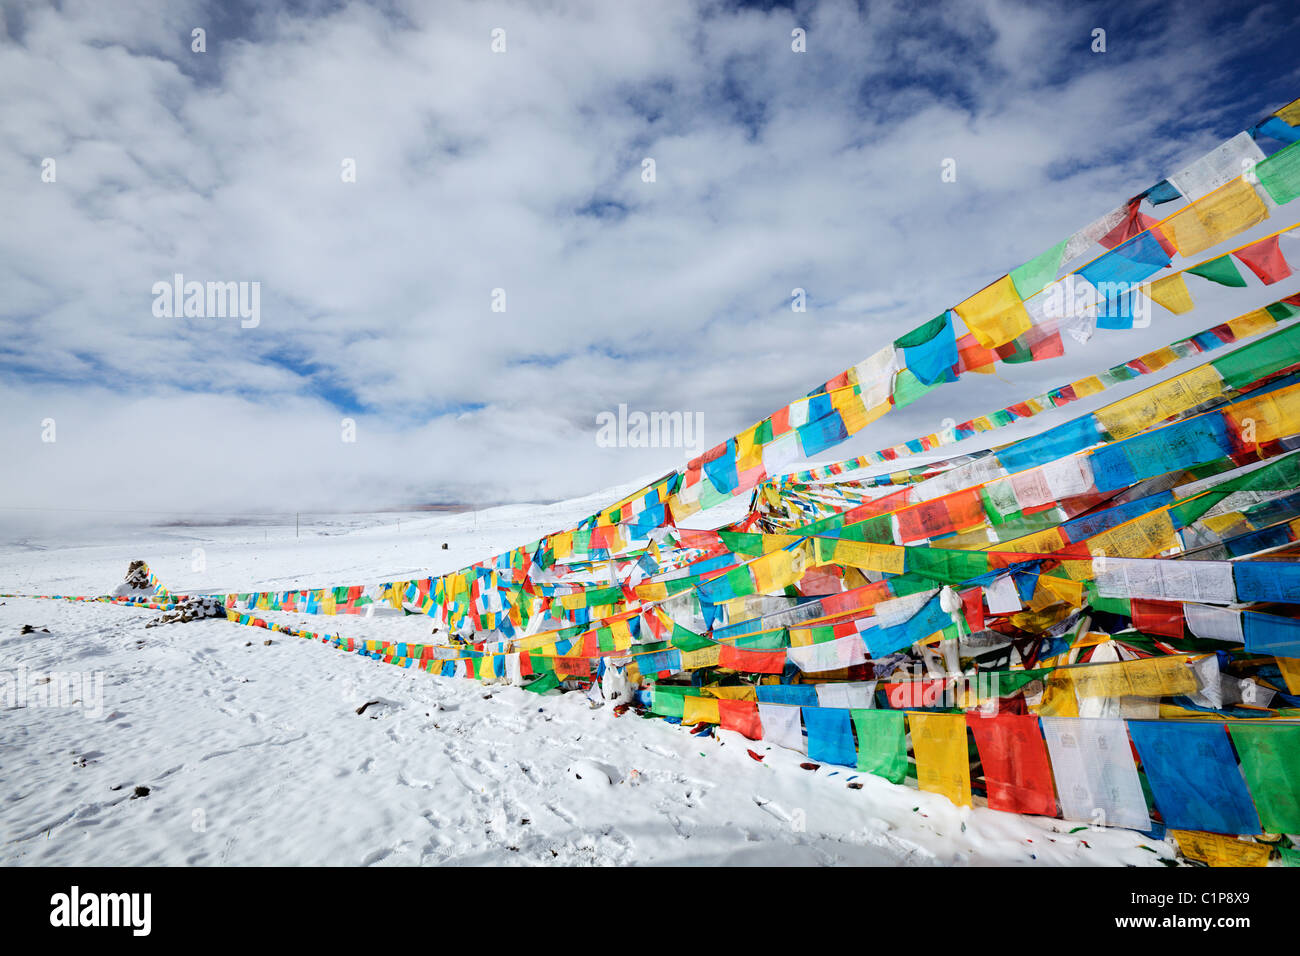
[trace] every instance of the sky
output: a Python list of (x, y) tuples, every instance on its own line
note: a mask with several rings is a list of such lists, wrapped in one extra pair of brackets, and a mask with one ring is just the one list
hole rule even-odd
[[(680, 467), (695, 449), (601, 447), (597, 416), (619, 408), (700, 415), (705, 449), (770, 414), (1300, 95), (1300, 30), (1292, 4), (869, 3), (402, 3), (17, 2), (3, 3), (0, 50), (0, 522), (73, 513), (367, 511), (418, 503), (558, 500)], [(1197, 296), (1197, 311), (1139, 332), (1103, 332), (1065, 356), (948, 387), (870, 426), (834, 453), (850, 457), (1015, 402), (1277, 298), (1253, 281), (1250, 289)], [(155, 284), (188, 281), (258, 283), (259, 318), (160, 315)], [(805, 290), (806, 312), (791, 310), (793, 289)], [(1096, 28), (1106, 30), (1106, 52), (1091, 51)], [(794, 29), (805, 30), (806, 52), (792, 50)], [(957, 181), (940, 178), (951, 158)]]

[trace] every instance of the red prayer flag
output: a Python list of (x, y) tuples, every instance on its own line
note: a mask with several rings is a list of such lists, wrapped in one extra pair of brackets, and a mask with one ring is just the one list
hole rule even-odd
[(1053, 816), (1057, 812), (1048, 753), (1039, 728), (1039, 718), (1035, 715), (1026, 716), (1004, 713), (991, 716), (968, 714), (967, 720), (975, 739), (984, 772), (989, 808), (1007, 812)]
[(790, 431), (789, 416), (789, 407), (785, 406), (776, 412), (771, 416), (772, 428), (772, 433), (774, 437)]
[(1172, 257), (1176, 254), (1176, 249), (1158, 227), (1159, 221), (1139, 211), (1141, 197), (1130, 200), (1126, 217), (1113, 229), (1097, 241), (1106, 249), (1112, 249), (1148, 230), (1168, 255)]
[(737, 648), (731, 645), (722, 644), (719, 653), (719, 666), (733, 670), (750, 673), (781, 674), (785, 668), (786, 654), (784, 650), (766, 651), (759, 651)]
[(976, 587), (960, 593), (963, 605), (963, 613), (968, 625), (973, 632), (983, 631), (985, 624), (983, 593), (983, 588)]
[(959, 359), (958, 368), (960, 373), (978, 369), (989, 369), (996, 364), (999, 355), (993, 350), (980, 346), (972, 333), (967, 333), (957, 340)]
[(1135, 628), (1143, 633), (1179, 638), (1184, 637), (1184, 617), (1181, 603), (1140, 599), (1132, 599), (1130, 603), (1132, 621)]
[(824, 568), (814, 568), (807, 571), (797, 585), (799, 592), (804, 596), (841, 593), (841, 578), (832, 571), (830, 567)]
[[(751, 701), (718, 699), (719, 725), (722, 729), (735, 731), (752, 740), (762, 739), (762, 728), (758, 704)], [(759, 761), (763, 758), (755, 756)]]
[(1292, 271), (1279, 246), (1279, 237), (1273, 236), (1236, 251), (1233, 255), (1245, 265), (1265, 284), (1272, 284), (1291, 275)]
[(849, 385), (848, 376), (848, 369), (829, 380), (825, 385), (825, 388), (828, 392), (837, 389), (845, 387)]
[(1058, 330), (1031, 344), (1031, 354), (1035, 362), (1051, 358), (1060, 357), (1064, 355), (1063, 341)]
[(952, 526), (958, 531), (964, 531), (984, 524), (987, 518), (980, 489), (976, 487), (963, 490), (946, 496), (940, 500), (945, 502)]

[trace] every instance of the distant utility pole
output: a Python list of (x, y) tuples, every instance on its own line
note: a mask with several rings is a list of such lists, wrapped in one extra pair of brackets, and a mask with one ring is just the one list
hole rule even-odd
[(295, 537), (298, 538), (299, 536), (299, 513), (295, 513)]

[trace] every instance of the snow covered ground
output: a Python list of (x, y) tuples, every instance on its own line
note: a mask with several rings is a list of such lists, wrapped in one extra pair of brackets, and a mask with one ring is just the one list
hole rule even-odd
[[(8, 598), (0, 607), (0, 679), (11, 698), (0, 702), (0, 864), (341, 864), (707, 864), (711, 865), (912, 864), (1158, 865), (1174, 848), (1125, 830), (1072, 830), (1073, 824), (953, 806), (944, 799), (834, 766), (800, 769), (805, 757), (726, 732), (700, 739), (679, 726), (626, 714), (577, 694), (540, 697), (515, 689), (403, 670), (312, 642), (218, 620), (145, 627), (160, 612), (116, 606)], [(473, 514), (343, 516), (311, 520), (295, 538), (293, 524), (120, 529), (30, 535), (0, 546), (0, 593), (108, 593), (122, 581), (129, 560), (142, 558), (173, 592), (326, 586), (440, 573), (565, 526), (615, 498), (618, 489), (560, 505), (501, 507)], [(322, 632), (411, 641), (427, 639), (431, 623), (422, 617), (328, 618), (276, 612), (267, 617)], [(50, 686), (71, 687), (61, 706), (47, 706)], [(42, 683), (54, 671), (73, 678)]]

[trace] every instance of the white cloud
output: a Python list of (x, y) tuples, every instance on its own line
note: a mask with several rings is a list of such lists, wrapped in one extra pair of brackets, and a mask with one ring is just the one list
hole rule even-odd
[[(989, 1), (917, 11), (912, 4), (825, 4), (805, 12), (739, 10), (716, 4), (397, 4), (307, 13), (272, 7), (243, 22), (201, 4), (33, 4), (10, 9), (0, 67), (7, 108), (0, 112), (0, 364), (6, 384), (0, 433), (14, 466), (0, 472), (0, 492), (25, 506), (225, 508), (365, 507), (438, 498), (527, 499), (573, 495), (682, 462), (682, 452), (596, 448), (595, 413), (618, 406), (704, 412), (708, 440), (719, 441), (945, 308), (1278, 105), (1274, 93), (1241, 94), (1239, 59), (1284, 19), (1276, 7), (1209, 29), (1204, 14), (1147, 4), (1111, 28), (1107, 55), (1086, 53), (1094, 14)], [(893, 415), (846, 447), (848, 455), (932, 430), (959, 393), (973, 415), (1074, 377), (1061, 361), (1006, 372), (1023, 392), (983, 380)], [(261, 282), (262, 324), (153, 318), (151, 285), (179, 271), (188, 278)], [(1092, 368), (1171, 339), (1168, 324), (1145, 339), (1116, 335), (1080, 354)], [(149, 451), (179, 430), (203, 437), (201, 464)], [(39, 443), (40, 419), (58, 418), (58, 449)], [(341, 448), (338, 420), (358, 419), (358, 443)], [(190, 29), (207, 25), (208, 54), (190, 53)], [(790, 53), (790, 29), (808, 29), (808, 54)], [(789, 312), (793, 287), (809, 290), (810, 312)], [(958, 159), (958, 183), (939, 183), (942, 158)], [(39, 182), (41, 158), (57, 159), (58, 183)], [(492, 28), (507, 29), (508, 53), (490, 53)], [(657, 183), (640, 181), (642, 157), (657, 160)], [(358, 183), (340, 182), (343, 158), (357, 160)], [(1188, 332), (1229, 315), (1197, 310)], [(490, 312), (490, 293), (506, 288), (508, 312)]]

